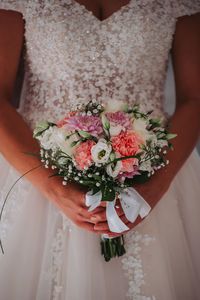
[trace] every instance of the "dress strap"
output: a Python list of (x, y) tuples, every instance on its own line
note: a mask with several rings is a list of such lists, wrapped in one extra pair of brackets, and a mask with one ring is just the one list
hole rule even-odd
[(24, 9), (25, 9), (26, 1), (22, 0), (0, 0), (0, 9), (8, 10), (12, 10), (17, 11), (23, 13)]
[(200, 0), (175, 0), (177, 1), (172, 0), (171, 3), (173, 9), (174, 15), (177, 18), (182, 16), (196, 14), (196, 13), (200, 13)]

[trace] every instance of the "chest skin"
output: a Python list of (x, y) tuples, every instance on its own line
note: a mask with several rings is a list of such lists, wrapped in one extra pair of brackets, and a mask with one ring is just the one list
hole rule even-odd
[(108, 0), (110, 1), (104, 0), (73, 0), (80, 4), (85, 6), (85, 7), (87, 10), (92, 12), (95, 17), (101, 21), (102, 21), (108, 18), (114, 13), (119, 10), (122, 6), (126, 5), (131, 1), (129, 0)]

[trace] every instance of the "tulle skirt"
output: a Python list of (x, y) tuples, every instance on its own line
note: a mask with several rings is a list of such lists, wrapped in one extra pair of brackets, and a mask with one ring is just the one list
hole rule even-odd
[[(141, 300), (157, 299), (162, 300), (195, 300), (200, 299), (200, 236), (199, 231), (200, 225), (200, 159), (195, 149), (175, 178), (167, 192), (146, 219), (133, 230), (126, 234), (125, 239), (127, 252), (123, 257), (114, 259), (106, 263), (100, 253), (99, 236), (81, 229), (76, 226), (52, 203), (47, 199), (29, 182), (25, 179), (21, 180), (12, 191), (5, 208), (1, 224), (1, 237), (6, 254), (0, 254), (0, 299), (5, 300), (120, 300), (128, 299)], [(1, 204), (4, 199), (9, 188), (19, 175), (1, 155), (0, 162)]]

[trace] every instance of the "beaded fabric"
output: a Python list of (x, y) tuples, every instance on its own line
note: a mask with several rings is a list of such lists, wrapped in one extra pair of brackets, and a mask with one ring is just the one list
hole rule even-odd
[(102, 102), (109, 99), (120, 99), (132, 104), (137, 101), (141, 103), (141, 110), (148, 111), (154, 109), (154, 116), (163, 116), (163, 89), (169, 52), (171, 48), (177, 16), (197, 12), (200, 6), (199, 1), (176, 1), (132, 0), (126, 5), (103, 21), (98, 20), (91, 12), (74, 0), (46, 0), (26, 1), (22, 0), (16, 1), (1, 1), (0, 8), (12, 9), (21, 11), (26, 22), (25, 28), (26, 50), (25, 56), (27, 85), (24, 95), (24, 104), (21, 109), (21, 113), (29, 125), (33, 128), (36, 120), (46, 119), (56, 121), (62, 118), (66, 111), (76, 103), (94, 98)]

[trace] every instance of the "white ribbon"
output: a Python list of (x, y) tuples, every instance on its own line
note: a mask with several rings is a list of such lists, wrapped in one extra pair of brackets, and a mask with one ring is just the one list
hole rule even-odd
[[(129, 221), (133, 223), (137, 218), (139, 214), (142, 219), (149, 214), (151, 208), (147, 202), (140, 195), (136, 190), (130, 187), (119, 193), (121, 205), (126, 217)], [(106, 207), (106, 215), (108, 223), (109, 228), (111, 232), (120, 233), (125, 231), (129, 229), (122, 221), (116, 212), (115, 207), (116, 199), (110, 203), (108, 200)], [(90, 207), (88, 211), (94, 210), (101, 203), (102, 195), (101, 191), (100, 191), (93, 195), (92, 191), (86, 192), (86, 206)]]

